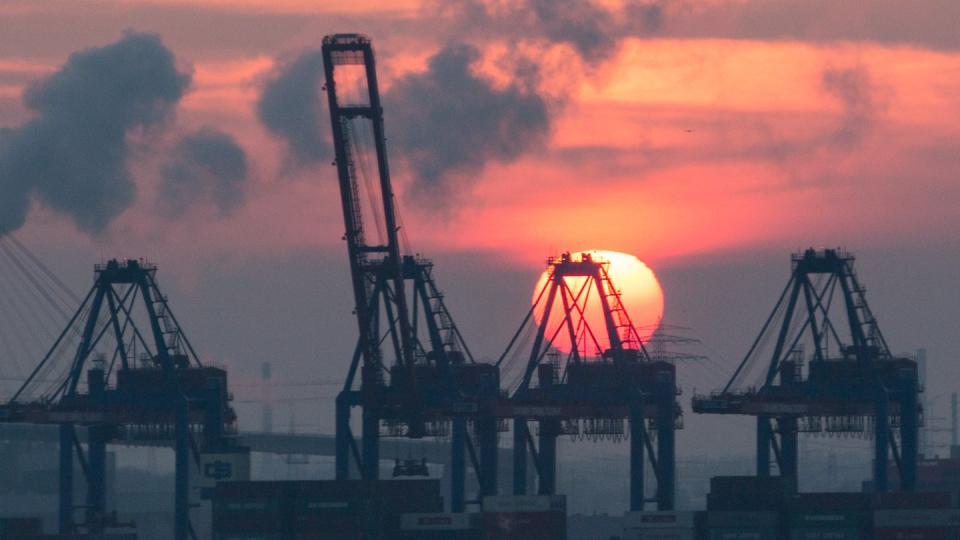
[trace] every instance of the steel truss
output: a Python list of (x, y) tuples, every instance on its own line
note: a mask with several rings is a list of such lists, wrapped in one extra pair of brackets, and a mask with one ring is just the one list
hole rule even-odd
[[(766, 476), (771, 472), (771, 452), (781, 475), (796, 480), (798, 473), (798, 436), (800, 432), (830, 436), (872, 437), (874, 441), (874, 487), (878, 492), (890, 489), (887, 471), (890, 456), (894, 459), (899, 475), (899, 489), (915, 490), (918, 458), (918, 432), (921, 421), (917, 364), (913, 359), (893, 356), (866, 300), (865, 291), (854, 272), (852, 255), (833, 249), (818, 251), (810, 249), (793, 256), (791, 278), (751, 348), (723, 390), (708, 396), (694, 396), (693, 408), (696, 413), (749, 415), (757, 417), (757, 475)], [(759, 345), (775, 335), (774, 346), (760, 387), (741, 389), (735, 388), (760, 352)], [(804, 346), (813, 349), (805, 371)]]

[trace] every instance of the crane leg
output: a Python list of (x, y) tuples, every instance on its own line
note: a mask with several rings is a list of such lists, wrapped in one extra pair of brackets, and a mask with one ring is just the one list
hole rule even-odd
[(480, 491), (482, 496), (496, 495), (498, 491), (497, 480), (497, 459), (498, 455), (497, 434), (498, 419), (494, 417), (482, 417), (477, 420), (479, 445), (480, 449), (481, 481)]
[(766, 477), (770, 475), (770, 452), (771, 442), (773, 434), (771, 429), (769, 417), (763, 416), (757, 416), (757, 423), (756, 452), (756, 474), (760, 477)]
[(527, 422), (525, 417), (516, 417), (513, 421), (514, 432), (513, 433), (513, 495), (525, 495), (527, 491), (527, 469), (528, 465), (527, 450)]
[(644, 452), (645, 430), (642, 400), (638, 400), (631, 406), (630, 429), (630, 511), (643, 511), (644, 507), (645, 489), (644, 482), (645, 456)]
[(673, 510), (675, 502), (675, 384), (672, 379), (668, 381), (658, 382), (656, 391), (657, 407), (657, 463), (659, 471), (658, 475), (657, 504), (658, 510), (663, 511)]
[(379, 439), (380, 419), (371, 408), (364, 406), (362, 416), (362, 465), (361, 463), (362, 477), (365, 480), (375, 480), (379, 479)]
[(106, 432), (107, 426), (101, 425), (93, 425), (88, 428), (88, 444), (89, 474), (87, 485), (87, 504), (86, 515), (88, 527), (92, 532), (103, 532), (103, 523), (106, 513)]
[(874, 490), (877, 492), (886, 492), (888, 488), (887, 472), (889, 449), (889, 430), (888, 399), (885, 391), (879, 392), (875, 408), (875, 435), (874, 440), (875, 444), (874, 461)]
[(916, 385), (914, 384), (905, 393), (904, 399), (901, 403), (901, 423), (900, 427), (901, 449), (901, 469), (900, 473), (901, 483), (900, 490), (905, 491), (914, 491), (916, 487), (919, 450), (918, 449), (918, 433), (919, 423), (918, 400)]
[(538, 488), (538, 494), (543, 495), (552, 495), (556, 493), (557, 444), (557, 440), (559, 428), (559, 420), (555, 419), (545, 419), (539, 421), (539, 437), (540, 480)]
[(339, 394), (335, 403), (335, 478), (338, 480), (345, 480), (350, 478), (350, 444), (349, 437), (351, 437), (349, 423), (350, 425), (350, 405), (343, 394)]
[(452, 420), (451, 457), (450, 465), (452, 469), (450, 473), (451, 483), (451, 512), (463, 512), (465, 507), (466, 455), (465, 457), (467, 429), (466, 419), (462, 417), (457, 417)]
[(73, 464), (73, 424), (59, 424), (59, 518), (58, 528), (60, 535), (66, 536), (73, 533), (73, 481), (74, 477)]

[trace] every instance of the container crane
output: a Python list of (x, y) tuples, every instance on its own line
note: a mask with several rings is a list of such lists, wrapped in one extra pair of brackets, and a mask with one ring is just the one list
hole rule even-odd
[[(337, 34), (324, 37), (322, 51), (337, 170), (359, 338), (343, 388), (336, 399), (336, 478), (349, 479), (352, 459), (365, 481), (379, 478), (380, 436), (419, 437), (451, 436), (451, 506), (454, 512), (464, 510), (465, 462), (469, 454), (480, 485), (480, 496), (496, 494), (498, 420), (488, 412), (499, 396), (499, 370), (493, 365), (475, 362), (449, 312), (432, 276), (432, 262), (403, 252), (399, 239), (400, 227), (387, 157), (383, 116), (372, 44), (368, 37), (357, 34)], [(359, 449), (350, 425), (351, 408), (362, 407), (362, 430)], [(347, 96), (351, 83), (359, 85), (358, 96)], [(423, 473), (413, 466), (394, 469), (399, 475), (408, 469)], [(372, 224), (364, 223), (364, 210), (374, 219)], [(363, 145), (372, 138), (372, 159), (371, 150)]]
[[(642, 511), (646, 502), (655, 502), (658, 510), (673, 510), (675, 499), (675, 428), (682, 426), (682, 411), (676, 401), (677, 391), (675, 366), (670, 362), (651, 359), (608, 273), (609, 263), (586, 253), (575, 255), (567, 254), (548, 260), (548, 276), (524, 322), (500, 360), (504, 360), (537, 310), (542, 310), (532, 346), (519, 384), (512, 394), (510, 407), (514, 428), (513, 453), (514, 495), (527, 494), (527, 465), (532, 460), (538, 480), (538, 494), (552, 495), (556, 492), (557, 437), (567, 435), (595, 440), (628, 438), (630, 446), (630, 511)], [(592, 329), (584, 313), (592, 295), (602, 308), (603, 328)], [(649, 498), (645, 495), (644, 469), (648, 460), (652, 467), (657, 487), (656, 496)], [(566, 333), (572, 346), (564, 359), (551, 345), (561, 332)], [(538, 434), (536, 442), (528, 426), (529, 420), (538, 423)], [(560, 321), (551, 320), (558, 301), (562, 306)], [(610, 347), (601, 346), (598, 335), (606, 335)]]
[[(59, 533), (67, 537), (81, 530), (94, 535), (118, 524), (106, 505), (106, 444), (140, 438), (151, 439), (174, 438), (175, 455), (175, 539), (181, 540), (194, 535), (189, 519), (190, 470), (200, 459), (199, 452), (224, 451), (230, 446), (236, 418), (230, 404), (225, 370), (202, 365), (156, 282), (156, 267), (139, 260), (111, 261), (95, 267), (95, 282), (54, 344), (10, 400), (0, 406), (0, 422), (59, 425)], [(87, 494), (83, 506), (74, 502), (74, 455), (87, 479)], [(89, 430), (85, 452), (76, 433), (81, 426)], [(83, 522), (76, 521), (77, 506), (85, 509)], [(193, 433), (202, 434), (200, 441), (194, 441)]]
[[(748, 353), (724, 388), (710, 395), (693, 396), (693, 409), (695, 413), (748, 415), (757, 417), (757, 475), (770, 476), (772, 450), (780, 475), (791, 478), (795, 489), (798, 472), (798, 436), (801, 432), (872, 437), (874, 441), (873, 488), (880, 492), (889, 490), (888, 465), (891, 454), (899, 473), (899, 489), (909, 491), (915, 490), (918, 459), (918, 431), (921, 421), (917, 362), (911, 358), (893, 356), (866, 299), (865, 290), (854, 271), (854, 256), (835, 249), (807, 250), (792, 256), (792, 273), (787, 285)], [(763, 350), (763, 343), (774, 343), (767, 364), (759, 363), (759, 385), (745, 388), (740, 387)], [(811, 351), (808, 362), (803, 350)]]

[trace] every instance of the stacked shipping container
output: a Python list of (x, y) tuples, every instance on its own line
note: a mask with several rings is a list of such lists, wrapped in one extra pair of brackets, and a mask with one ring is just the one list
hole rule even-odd
[(219, 483), (215, 491), (213, 506), (213, 540), (333, 540), (395, 538), (399, 536), (401, 515), (405, 513), (443, 511), (438, 480), (371, 481), (350, 481), (229, 482)]
[(484, 540), (564, 540), (566, 536), (566, 498), (560, 494), (550, 496), (498, 496), (486, 497), (482, 500)]
[(695, 540), (695, 520), (693, 512), (657, 511), (659, 512), (629, 512), (624, 515), (623, 524), (624, 531), (622, 540)]

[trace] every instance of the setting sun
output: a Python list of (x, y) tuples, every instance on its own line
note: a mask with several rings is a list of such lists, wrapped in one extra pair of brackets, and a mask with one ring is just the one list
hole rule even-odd
[[(663, 315), (664, 299), (663, 291), (653, 271), (643, 262), (633, 255), (613, 251), (590, 250), (571, 253), (572, 260), (581, 260), (584, 254), (589, 254), (595, 261), (608, 263), (607, 272), (613, 286), (618, 292), (624, 308), (642, 340), (647, 340), (659, 324)], [(583, 312), (582, 316), (575, 308), (571, 320), (577, 336), (577, 349), (587, 355), (598, 354), (596, 343), (603, 350), (609, 347), (610, 341), (606, 331), (600, 297), (594, 284), (586, 285), (589, 278), (568, 276), (563, 279), (571, 292), (577, 298)], [(545, 339), (553, 339), (552, 347), (569, 353), (572, 348), (568, 332), (558, 327), (565, 324), (563, 303), (558, 296), (552, 307)], [(542, 273), (534, 289), (532, 303), (536, 306), (534, 312), (538, 325), (542, 321), (545, 302), (541, 295), (550, 278), (548, 270)]]

